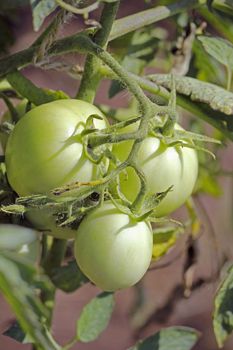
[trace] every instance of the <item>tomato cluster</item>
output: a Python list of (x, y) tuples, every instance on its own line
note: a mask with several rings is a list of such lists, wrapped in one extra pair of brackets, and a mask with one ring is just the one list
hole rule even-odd
[[(100, 111), (94, 106), (84, 101), (68, 99), (55, 101), (34, 108), (23, 116), (14, 127), (6, 146), (6, 164), (8, 180), (13, 189), (21, 196), (26, 196), (34, 194), (49, 194), (52, 189), (77, 181), (85, 182), (97, 179), (102, 176), (97, 165), (87, 157), (81, 138), (81, 134), (89, 117), (93, 115), (102, 118), (93, 118), (94, 129), (103, 129), (107, 127), (107, 121)], [(101, 205), (94, 209), (84, 217), (77, 231), (57, 226), (55, 218), (45, 209), (41, 210), (33, 209), (26, 214), (28, 218), (36, 228), (47, 230), (56, 237), (63, 238), (75, 238), (75, 257), (80, 268), (96, 285), (104, 290), (111, 291), (128, 287), (138, 282), (148, 269), (151, 260), (153, 245), (153, 233), (150, 224), (146, 221), (137, 221), (132, 217), (122, 212), (108, 200)], [(198, 167), (196, 154), (193, 149), (177, 146), (169, 147), (155, 137), (149, 136), (142, 142), (138, 155), (138, 164), (145, 174), (148, 188), (148, 194), (166, 191), (168, 187), (173, 186), (172, 190), (156, 208), (157, 217), (167, 215), (183, 204), (191, 194), (196, 180)], [(137, 176), (132, 168), (127, 168), (127, 176), (123, 172), (120, 177), (120, 189), (129, 200), (133, 201), (140, 188)], [(126, 141), (113, 146), (113, 153), (120, 161), (124, 161), (130, 152), (132, 141)]]

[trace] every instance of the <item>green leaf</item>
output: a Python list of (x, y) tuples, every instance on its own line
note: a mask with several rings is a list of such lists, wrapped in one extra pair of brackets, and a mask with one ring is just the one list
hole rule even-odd
[(26, 335), (25, 333), (20, 326), (21, 325), (17, 322), (19, 321), (14, 321), (9, 328), (3, 334), (3, 335), (11, 338), (18, 342), (23, 343), (24, 343), (25, 337), (26, 339)]
[(215, 303), (213, 319), (213, 323), (215, 335), (218, 343), (219, 347), (223, 347), (224, 343), (232, 332), (233, 330), (233, 264), (228, 270), (225, 278), (222, 282), (217, 292), (215, 299)]
[(191, 328), (185, 327), (171, 327), (169, 328), (165, 328), (158, 332), (154, 335), (145, 339), (145, 340), (141, 341), (134, 346), (127, 350), (191, 350), (198, 340), (199, 338), (199, 333), (195, 330)]
[[(233, 115), (233, 94), (230, 92), (216, 85), (209, 83), (204, 82), (194, 78), (188, 77), (175, 76), (175, 86), (178, 93), (189, 97), (192, 101), (196, 101), (201, 102), (210, 106), (214, 110), (219, 111), (227, 115)], [(153, 82), (166, 88), (171, 89), (171, 75), (167, 74), (155, 74), (147, 76), (148, 79)]]
[(225, 86), (226, 80), (226, 72), (223, 66), (217, 61), (213, 58), (204, 50), (202, 45), (200, 41), (199, 40), (195, 40), (193, 46), (193, 52), (195, 56), (194, 61), (194, 65), (197, 70), (196, 78), (203, 81), (207, 81), (221, 86)]
[(71, 261), (66, 265), (52, 270), (50, 277), (55, 286), (63, 291), (67, 293), (70, 293), (76, 290), (89, 281), (87, 277), (82, 273), (77, 264), (76, 261)]
[(107, 326), (110, 320), (112, 313), (114, 305), (114, 301), (113, 294), (105, 292), (99, 295), (95, 298), (88, 304), (84, 308), (78, 321), (77, 322), (77, 339), (83, 342), (90, 342), (96, 339), (104, 330)]
[(30, 0), (31, 5), (32, 9), (33, 19), (33, 26), (35, 31), (38, 31), (42, 24), (44, 20), (48, 15), (54, 11), (57, 6), (56, 0)]
[(115, 21), (112, 28), (109, 39), (110, 41), (115, 39), (121, 36), (154, 23), (164, 19), (172, 16), (185, 10), (189, 7), (195, 7), (196, 2), (192, 1), (186, 2), (188, 1), (181, 1), (165, 6), (157, 6), (141, 12), (121, 18)]
[(0, 224), (0, 251), (3, 250), (16, 250), (20, 249), (23, 245), (32, 243), (34, 241), (38, 238), (36, 231), (30, 228), (11, 224)]
[(166, 227), (160, 227), (153, 231), (153, 252), (152, 256), (154, 260), (158, 260), (159, 259), (167, 253), (170, 249), (172, 247), (176, 244), (176, 242), (180, 235), (184, 230), (180, 227), (176, 227), (168, 226)]
[(40, 350), (59, 350), (60, 348), (55, 342), (46, 327), (46, 320), (49, 316), (47, 310), (38, 297), (35, 288), (31, 286), (42, 287), (48, 290), (53, 287), (47, 278), (39, 276), (37, 271), (26, 259), (21, 259), (17, 254), (1, 252), (0, 257), (0, 290), (13, 310), (24, 332), (27, 333)]
[(220, 38), (211, 37), (203, 36), (199, 36), (198, 38), (201, 42), (203, 46), (207, 53), (208, 53), (218, 61), (231, 69), (233, 69), (233, 45), (228, 41), (224, 39)]

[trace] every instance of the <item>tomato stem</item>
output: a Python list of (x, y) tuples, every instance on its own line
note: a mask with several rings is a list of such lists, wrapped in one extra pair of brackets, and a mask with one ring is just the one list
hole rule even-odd
[[(86, 60), (84, 70), (81, 81), (80, 87), (76, 97), (80, 99), (88, 102), (93, 103), (98, 86), (101, 79), (101, 75), (99, 71), (101, 64), (99, 60), (95, 56), (88, 54)], [(93, 41), (100, 46), (103, 47), (107, 45), (108, 40), (112, 27), (115, 18), (118, 10), (120, 0), (114, 2), (106, 3), (104, 5), (100, 20), (100, 25), (101, 27), (94, 36)]]

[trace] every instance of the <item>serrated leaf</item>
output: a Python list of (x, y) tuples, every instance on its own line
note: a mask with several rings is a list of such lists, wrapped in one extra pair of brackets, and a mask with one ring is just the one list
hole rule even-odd
[(216, 294), (215, 301), (213, 320), (214, 331), (219, 347), (223, 347), (224, 343), (227, 339), (232, 333), (233, 329), (233, 265), (228, 270), (225, 278), (222, 282)]
[(21, 258), (16, 253), (11, 253), (1, 252), (0, 257), (0, 290), (15, 313), (18, 320), (24, 332), (28, 334), (37, 345), (38, 349), (49, 350), (61, 350), (60, 346), (56, 344), (46, 328), (46, 320), (48, 316), (48, 311), (42, 303), (37, 295), (35, 290), (32, 286), (42, 286), (48, 290), (52, 288), (51, 283), (45, 277), (41, 278), (38, 274), (36, 269), (32, 266), (30, 262)]
[[(210, 106), (213, 110), (220, 111), (227, 115), (233, 115), (233, 94), (230, 92), (216, 85), (198, 80), (194, 78), (188, 77), (175, 76), (175, 86), (178, 93), (189, 97), (192, 101), (196, 101), (204, 103)], [(147, 76), (148, 79), (153, 82), (166, 88), (171, 89), (171, 75), (167, 74), (156, 74)]]
[(154, 335), (140, 342), (133, 347), (127, 350), (191, 350), (198, 340), (199, 338), (199, 333), (195, 330), (191, 328), (181, 327), (172, 327), (166, 328), (158, 332)]
[(114, 306), (114, 301), (113, 294), (105, 292), (99, 295), (95, 298), (89, 303), (85, 306), (77, 323), (77, 339), (83, 342), (89, 342), (95, 340), (104, 330), (107, 326), (110, 320)]
[(57, 6), (56, 0), (30, 0), (31, 8), (32, 6), (33, 22), (33, 26), (35, 31), (38, 31), (42, 24), (44, 20), (49, 14), (53, 12), (58, 5)]
[(224, 39), (215, 37), (199, 36), (198, 38), (201, 42), (203, 46), (207, 53), (208, 53), (218, 61), (231, 69), (233, 69), (233, 45), (228, 41)]
[(63, 291), (67, 293), (70, 293), (76, 290), (89, 281), (87, 277), (82, 273), (77, 264), (76, 261), (71, 261), (66, 265), (52, 270), (50, 277), (55, 286)]

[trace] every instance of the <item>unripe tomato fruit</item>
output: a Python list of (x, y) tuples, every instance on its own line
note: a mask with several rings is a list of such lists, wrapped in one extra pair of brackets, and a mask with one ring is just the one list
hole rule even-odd
[(100, 207), (92, 210), (82, 221), (78, 229), (75, 241), (75, 255), (78, 265), (85, 275), (101, 289), (107, 291), (113, 291), (129, 287), (135, 284), (141, 279), (148, 269), (152, 255), (153, 242), (152, 231), (149, 223), (145, 222), (138, 222), (129, 217), (128, 215), (121, 212), (110, 202), (106, 202)]
[[(97, 115), (102, 117), (102, 120), (94, 119), (94, 124), (95, 128), (100, 129), (105, 128), (107, 123), (99, 109), (89, 103), (78, 100), (66, 99), (64, 100), (58, 100), (45, 104), (39, 106), (31, 110), (22, 117), (16, 125), (11, 134), (7, 143), (6, 150), (6, 165), (8, 180), (13, 189), (21, 196), (25, 196), (35, 194), (46, 194), (54, 188), (76, 181), (89, 181), (98, 178), (99, 175), (97, 166), (94, 164), (85, 156), (83, 146), (79, 138), (80, 134), (84, 127), (82, 124), (86, 122), (87, 118), (91, 115)], [(46, 225), (54, 234), (55, 220), (51, 215), (51, 222), (47, 215), (43, 221), (44, 216), (37, 211), (32, 211), (29, 215), (29, 220), (36, 222), (38, 228), (44, 229)], [(63, 231), (66, 238), (70, 233), (69, 229), (68, 234), (64, 227)], [(61, 231), (57, 236), (61, 238)]]
[[(27, 113), (23, 116), (16, 125), (9, 138), (6, 149), (6, 164), (8, 179), (13, 189), (21, 196), (25, 196), (33, 194), (42, 194), (47, 193), (52, 189), (74, 181), (89, 181), (97, 177), (97, 167), (85, 157), (82, 145), (78, 139), (79, 134), (83, 129), (81, 122), (85, 122), (90, 115), (98, 115), (103, 117), (102, 113), (94, 106), (86, 102), (78, 100), (67, 99), (65, 100), (59, 100), (38, 106)], [(96, 128), (101, 129), (106, 127), (106, 121), (94, 119), (94, 124)]]
[[(149, 195), (150, 194), (166, 191), (171, 185), (173, 188), (159, 204), (156, 208), (156, 213), (157, 217), (161, 217), (170, 214), (182, 205), (189, 197), (192, 193), (198, 174), (198, 160), (195, 150), (187, 147), (177, 146), (169, 147), (156, 137), (148, 136), (141, 144), (137, 157), (137, 163), (144, 173), (146, 177)], [(120, 181), (121, 190), (126, 197), (133, 202), (140, 188), (140, 182), (135, 172), (132, 168), (127, 168), (127, 175), (121, 172)], [(120, 161), (124, 161), (127, 157), (132, 147), (132, 141), (125, 141), (113, 146), (113, 153), (117, 156)], [(135, 131), (135, 127), (129, 126), (122, 131), (127, 132)], [(178, 125), (176, 128), (180, 128)]]

